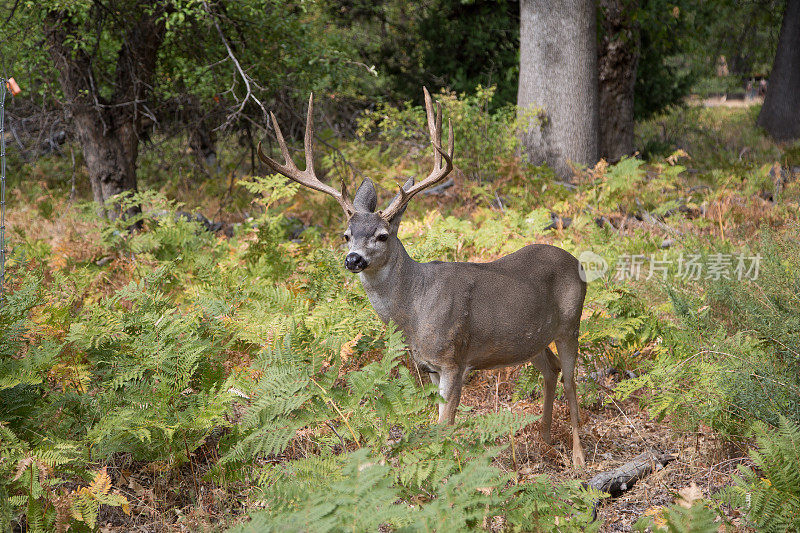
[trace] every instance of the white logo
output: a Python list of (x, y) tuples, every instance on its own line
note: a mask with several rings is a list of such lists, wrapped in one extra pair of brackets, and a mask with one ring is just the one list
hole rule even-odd
[(579, 254), (578, 259), (582, 267), (580, 270), (579, 275), (584, 282), (590, 282), (603, 277), (608, 270), (608, 264), (602, 257), (592, 251), (586, 250)]

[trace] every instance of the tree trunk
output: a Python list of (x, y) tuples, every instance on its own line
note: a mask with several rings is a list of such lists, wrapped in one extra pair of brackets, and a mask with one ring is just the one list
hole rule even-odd
[(638, 7), (638, 0), (600, 0), (599, 6), (602, 13), (598, 63), (599, 79), (599, 144), (600, 156), (611, 162), (616, 162), (624, 156), (634, 153), (634, 90), (639, 56), (640, 38), (639, 28), (632, 19)]
[(543, 0), (521, 0), (520, 5), (520, 68), (518, 98), (518, 112), (524, 121), (536, 112), (541, 118), (541, 122), (533, 121), (520, 132), (522, 146), (533, 164), (548, 163), (559, 177), (569, 179), (573, 174), (570, 163), (593, 166), (598, 159), (598, 88), (595, 3), (591, 0), (566, 0), (559, 2), (550, 2)]
[(776, 55), (770, 76), (765, 100), (758, 118), (757, 124), (762, 127), (777, 141), (789, 141), (800, 137), (800, 0), (788, 0), (779, 38)]
[[(75, 48), (68, 43), (82, 32), (82, 28), (74, 26), (64, 12), (50, 12), (46, 22), (47, 45), (59, 75), (60, 85), (65, 97), (64, 105), (73, 120), (78, 140), (82, 148), (94, 197), (100, 214), (113, 219), (120, 214), (119, 208), (109, 203), (109, 199), (122, 192), (135, 192), (137, 188), (136, 167), (143, 104), (151, 90), (158, 52), (164, 36), (163, 23), (160, 10), (142, 10), (141, 19), (133, 20), (117, 56), (116, 71), (112, 94), (109, 98), (102, 95), (92, 66), (95, 59), (82, 48)], [(128, 215), (139, 211), (135, 206), (127, 211)]]

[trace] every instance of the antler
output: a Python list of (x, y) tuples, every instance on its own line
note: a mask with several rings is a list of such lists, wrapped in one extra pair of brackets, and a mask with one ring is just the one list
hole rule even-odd
[[(425, 179), (414, 185), (407, 191), (400, 187), (399, 193), (385, 210), (380, 212), (380, 216), (388, 222), (419, 192), (437, 183), (446, 177), (452, 169), (452, 160), (454, 152), (454, 138), (452, 125), (449, 119), (448, 151), (444, 152), (441, 146), (442, 122), (441, 103), (437, 104), (437, 113), (434, 121), (432, 101), (427, 88), (423, 88), (424, 93), (428, 126), (432, 143), (434, 148), (434, 163), (433, 170)], [(446, 164), (442, 166), (443, 157)]]
[(313, 92), (309, 99), (304, 145), (306, 164), (305, 171), (300, 171), (291, 158), (279, 125), (273, 113), (270, 114), (279, 146), (285, 161), (284, 166), (264, 154), (260, 142), (257, 151), (260, 159), (275, 172), (305, 186), (332, 196), (336, 199), (349, 218), (355, 213), (355, 208), (347, 193), (345, 182), (343, 180), (341, 193), (332, 187), (320, 181), (315, 174), (313, 164)]

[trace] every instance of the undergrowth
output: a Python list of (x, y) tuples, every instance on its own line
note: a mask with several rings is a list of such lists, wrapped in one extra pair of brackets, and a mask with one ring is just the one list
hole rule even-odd
[[(437, 394), (411, 367), (401, 333), (379, 322), (356, 278), (344, 273), (335, 205), (274, 176), (245, 175), (230, 195), (251, 202), (227, 236), (211, 233), (196, 220), (179, 214), (186, 206), (150, 189), (122, 201), (142, 204), (138, 230), (129, 232), (130, 221), (97, 220), (90, 204), (66, 204), (58, 188), (43, 181), (18, 192), (10, 210), (8, 277), (0, 316), (0, 527), (35, 531), (96, 529), (100, 523), (131, 524), (130, 507), (149, 496), (131, 476), (145, 477), (162, 492), (153, 512), (165, 516), (168, 506), (214, 509), (215, 516), (182, 517), (188, 527), (234, 527), (239, 531), (440, 530), (573, 531), (598, 529), (590, 514), (598, 496), (576, 482), (555, 482), (544, 475), (521, 479), (511, 466), (519, 433), (537, 417), (498, 409), (496, 413), (460, 415), (454, 427), (435, 426)], [(707, 424), (723, 437), (744, 446), (757, 434), (758, 452), (721, 500), (742, 510), (753, 524), (783, 524), (796, 515), (796, 459), (790, 459), (800, 413), (798, 190), (795, 182), (784, 183), (774, 204), (759, 197), (774, 159), (785, 157), (751, 131), (753, 152), (733, 158), (736, 145), (712, 158), (705, 132), (676, 147), (666, 136), (663, 152), (584, 170), (573, 190), (554, 183), (547, 169), (530, 167), (515, 156), (514, 123), (507, 110), (489, 113), (490, 88), (470, 97), (442, 94), (446, 116), (455, 117), (459, 171), (448, 193), (414, 199), (399, 233), (415, 260), (492, 260), (535, 241), (556, 244), (577, 256), (590, 251), (606, 262), (605, 274), (589, 284), (581, 335), (580, 398), (585, 407), (600, 408), (604, 400), (636, 397), (655, 418), (668, 420), (677, 432)], [(398, 179), (428, 171), (429, 151), (420, 108), (384, 106), (363, 117), (359, 142), (340, 142), (340, 153), (391, 190)], [(693, 254), (705, 262), (720, 254), (760, 255), (759, 276), (686, 279), (678, 271), (679, 260)], [(702, 531), (717, 515), (711, 503), (666, 510), (663, 522), (670, 531)], [(525, 367), (515, 383), (516, 399), (539, 394), (539, 375)], [(659, 119), (676, 126), (689, 115), (716, 124), (716, 113), (686, 110)], [(610, 370), (631, 377), (609, 387), (601, 378)], [(640, 256), (639, 276), (621, 267)], [(339, 180), (337, 167), (325, 157), (322, 164)], [(658, 129), (644, 124), (643, 135), (655, 139)], [(668, 266), (648, 277), (656, 259)]]

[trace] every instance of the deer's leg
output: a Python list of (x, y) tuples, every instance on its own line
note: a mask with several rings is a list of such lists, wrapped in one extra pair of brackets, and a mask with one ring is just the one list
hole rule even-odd
[(578, 352), (578, 342), (576, 337), (556, 341), (557, 348), (562, 370), (565, 393), (569, 405), (573, 442), (573, 467), (580, 467), (585, 464), (585, 460), (583, 450), (580, 441), (578, 429), (580, 421), (577, 397), (575, 383), (575, 369)]
[(549, 361), (551, 357), (555, 357), (548, 347), (533, 359), (534, 366), (542, 375), (544, 380), (543, 403), (543, 411), (541, 425), (541, 436), (543, 441), (548, 444), (552, 444), (551, 431), (553, 405), (558, 375), (558, 370), (553, 368)]
[(438, 387), (440, 383), (440, 377), (438, 373), (434, 372), (429, 372), (428, 374), (430, 379), (432, 383)]
[(455, 420), (457, 409), (460, 401), (465, 371), (455, 368), (444, 368), (439, 375), (439, 393), (446, 402), (439, 404), (439, 423), (453, 425)]

